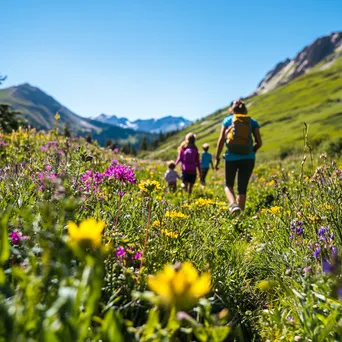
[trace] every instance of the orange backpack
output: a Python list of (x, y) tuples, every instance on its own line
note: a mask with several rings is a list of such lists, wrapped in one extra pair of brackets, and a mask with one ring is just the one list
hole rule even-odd
[(226, 143), (227, 149), (231, 152), (239, 154), (247, 154), (253, 151), (253, 142), (251, 134), (252, 133), (251, 122), (251, 117), (244, 114), (234, 114), (231, 126), (227, 128), (226, 133)]

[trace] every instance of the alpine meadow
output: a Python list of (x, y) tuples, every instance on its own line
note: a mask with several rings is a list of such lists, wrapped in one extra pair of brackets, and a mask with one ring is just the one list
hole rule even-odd
[[(274, 3), (260, 9), (240, 10), (240, 4), (203, 4), (147, 2), (128, 5), (114, 1), (77, 4), (60, 2), (55, 7), (45, 2), (40, 8), (8, 4), (13, 19), (17, 14), (26, 30), (15, 28), (11, 39), (7, 15), (4, 54), (8, 53), (0, 72), (0, 342), (127, 342), (191, 342), (271, 342), (275, 341), (340, 342), (342, 338), (342, 32), (334, 31), (296, 48), (297, 54), (275, 65), (254, 89), (247, 89), (243, 97), (227, 98), (225, 107), (203, 117), (186, 116), (186, 108), (196, 108), (191, 95), (202, 86), (200, 76), (192, 81), (192, 86), (172, 84), (174, 78), (198, 67), (195, 74), (207, 74), (212, 83), (203, 88), (212, 97), (223, 85), (215, 75), (215, 63), (220, 64), (219, 54), (227, 53), (232, 59), (249, 54), (238, 44), (253, 44), (253, 38), (247, 39), (256, 27), (251, 21), (258, 21), (259, 30), (253, 37), (261, 44), (284, 30), (288, 38), (272, 48), (283, 51), (302, 42), (293, 32), (304, 37), (309, 29), (315, 32), (307, 12), (295, 2), (291, 8), (308, 30), (290, 30), (296, 21), (274, 25)], [(234, 16), (242, 11), (249, 35), (234, 33), (234, 50), (220, 46), (231, 30), (241, 24)], [(152, 114), (168, 103), (164, 116), (149, 117), (143, 114), (148, 104), (150, 83), (154, 86)], [(49, 89), (78, 109), (79, 116), (41, 89)], [(247, 80), (248, 74), (241, 70), (231, 76), (240, 92), (239, 77)], [(28, 30), (30, 48), (15, 36)], [(330, 9), (331, 22), (341, 6), (336, 3), (336, 9)], [(185, 70), (181, 68), (180, 58), (190, 58)], [(176, 101), (185, 110), (181, 116), (174, 108)], [(196, 48), (203, 45), (208, 53), (196, 54)], [(226, 23), (215, 5), (225, 9)], [(23, 59), (26, 71), (16, 71)], [(211, 68), (203, 70), (198, 66), (204, 61)], [(199, 92), (194, 101), (204, 106)], [(14, 42), (20, 42), (20, 61)], [(86, 118), (96, 104), (98, 112)], [(315, 15), (317, 26), (326, 22)], [(193, 35), (203, 26), (201, 33), (196, 41)], [(319, 13), (320, 4), (312, 2), (315, 11)], [(268, 47), (264, 43), (256, 53), (255, 61), (259, 52)], [(252, 64), (257, 68), (263, 65), (259, 59)], [(109, 60), (114, 70), (103, 68)], [(54, 69), (64, 77), (53, 78)], [(37, 75), (29, 80), (31, 67)], [(161, 92), (170, 91), (164, 102)], [(195, 21), (202, 7), (201, 21)], [(218, 59), (209, 59), (213, 50)], [(122, 114), (116, 108), (128, 109)], [(108, 84), (114, 85), (107, 94)], [(38, 21), (35, 27), (30, 17)]]

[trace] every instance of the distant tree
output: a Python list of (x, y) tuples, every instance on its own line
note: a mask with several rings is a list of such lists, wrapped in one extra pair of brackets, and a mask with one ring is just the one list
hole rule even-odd
[(85, 139), (90, 145), (92, 143), (92, 139), (91, 135), (89, 135), (85, 137)]
[(142, 151), (146, 151), (148, 148), (147, 140), (146, 136), (144, 136), (141, 142), (140, 146), (140, 150)]
[(17, 115), (21, 113), (17, 111), (13, 111), (10, 109), (10, 105), (6, 104), (0, 104), (0, 130), (4, 131), (4, 132), (8, 133), (19, 128), (19, 127), (22, 122), (21, 120), (17, 118)]
[(105, 143), (105, 147), (108, 148), (110, 148), (112, 144), (112, 140), (111, 139), (107, 139)]
[(66, 121), (64, 126), (63, 129), (63, 135), (66, 137), (71, 137), (72, 134), (71, 131), (69, 123), (69, 121)]

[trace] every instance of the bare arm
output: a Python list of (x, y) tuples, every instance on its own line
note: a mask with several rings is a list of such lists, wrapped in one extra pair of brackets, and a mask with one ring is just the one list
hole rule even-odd
[(215, 169), (218, 169), (219, 161), (220, 163), (220, 158), (224, 144), (225, 136), (225, 132), (227, 128), (224, 126), (222, 126), (221, 131), (219, 138), (217, 142), (216, 157)]
[(182, 160), (182, 149), (180, 149), (177, 159), (175, 163), (176, 166), (179, 162), (183, 161)]
[(254, 152), (255, 152), (260, 149), (262, 145), (262, 141), (261, 137), (260, 130), (259, 128), (254, 128), (253, 131), (253, 135), (255, 140), (255, 144), (253, 148)]

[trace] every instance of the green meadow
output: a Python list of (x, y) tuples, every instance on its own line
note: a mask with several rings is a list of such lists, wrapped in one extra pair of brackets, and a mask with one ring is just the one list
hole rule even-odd
[(0, 341), (261, 341), (339, 341), (342, 333), (341, 228), (342, 164), (325, 156), (310, 158), (309, 149), (303, 159), (288, 159), (258, 164), (251, 180), (246, 211), (238, 219), (229, 216), (223, 189), (223, 170), (209, 171), (207, 187), (196, 184), (190, 198), (179, 188), (174, 194), (167, 191), (163, 178), (166, 168), (164, 163), (128, 158), (77, 138), (65, 138), (53, 131), (43, 134), (34, 131), (20, 130), (7, 135), (2, 133), (0, 143)]

